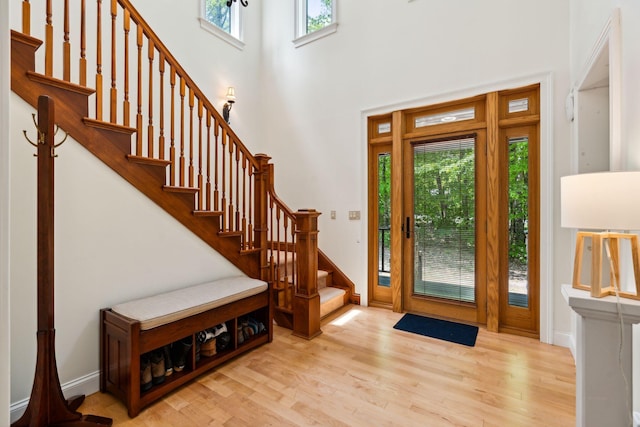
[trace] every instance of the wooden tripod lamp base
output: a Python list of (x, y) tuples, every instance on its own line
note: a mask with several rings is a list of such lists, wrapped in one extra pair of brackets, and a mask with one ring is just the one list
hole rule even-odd
[[(618, 295), (625, 298), (640, 300), (640, 261), (638, 245), (638, 236), (634, 234), (607, 232), (587, 232), (581, 231), (577, 233), (576, 249), (574, 263), (573, 280), (572, 284), (573, 288), (590, 291), (592, 297), (599, 298), (610, 295)], [(620, 242), (626, 240), (630, 242), (634, 273), (635, 293), (621, 290), (620, 285)], [(592, 252), (591, 259), (591, 285), (581, 283), (581, 272), (585, 239), (591, 239)], [(603, 287), (602, 273), (604, 260), (603, 255), (609, 261), (609, 286)]]

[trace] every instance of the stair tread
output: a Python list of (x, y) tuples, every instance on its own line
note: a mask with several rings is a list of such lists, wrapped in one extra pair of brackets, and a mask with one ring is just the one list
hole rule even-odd
[(346, 293), (344, 289), (332, 287), (326, 287), (321, 289), (317, 289), (320, 297), (320, 314), (321, 318), (325, 317), (332, 312), (344, 306), (344, 297)]
[(222, 216), (223, 212), (222, 211), (202, 210), (194, 210), (193, 213), (194, 216), (205, 217), (209, 217)]
[(186, 193), (191, 193), (195, 194), (195, 193), (199, 192), (199, 188), (192, 187), (172, 186), (164, 185), (163, 188), (164, 190), (169, 192)]
[(326, 287), (318, 290), (318, 294), (320, 295), (320, 302), (321, 304), (335, 298), (339, 297), (343, 297), (345, 293), (345, 290), (341, 288), (330, 287)]
[(35, 81), (39, 83), (44, 84), (87, 95), (91, 95), (95, 93), (95, 90), (90, 88), (73, 83), (63, 80), (48, 76), (32, 71), (27, 71), (27, 75), (29, 79)]
[(131, 161), (142, 164), (153, 165), (164, 167), (168, 166), (171, 162), (167, 160), (150, 158), (148, 157), (132, 155), (127, 155), (127, 158)]
[(248, 255), (256, 253), (259, 253), (261, 250), (261, 248), (253, 248), (251, 249), (241, 249), (240, 254), (243, 255)]
[(121, 125), (94, 119), (87, 117), (83, 117), (83, 123), (88, 126), (96, 128), (111, 130), (117, 132), (125, 133), (130, 135), (136, 132), (136, 129), (131, 127)]

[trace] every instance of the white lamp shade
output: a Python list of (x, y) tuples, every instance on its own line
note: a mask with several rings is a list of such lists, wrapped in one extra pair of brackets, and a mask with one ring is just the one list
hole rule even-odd
[(627, 231), (632, 230), (640, 230), (640, 170), (631, 172), (609, 172), (582, 174), (561, 177), (561, 225), (568, 228)]
[(235, 90), (235, 88), (233, 87), (228, 87), (226, 97), (227, 100), (232, 102), (236, 101)]

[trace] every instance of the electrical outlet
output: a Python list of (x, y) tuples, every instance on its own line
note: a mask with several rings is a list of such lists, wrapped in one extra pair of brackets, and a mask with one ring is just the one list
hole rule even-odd
[(349, 211), (349, 219), (352, 220), (360, 220), (360, 211)]
[(337, 219), (336, 218), (336, 211), (334, 210), (333, 209), (330, 213), (330, 218), (333, 220)]

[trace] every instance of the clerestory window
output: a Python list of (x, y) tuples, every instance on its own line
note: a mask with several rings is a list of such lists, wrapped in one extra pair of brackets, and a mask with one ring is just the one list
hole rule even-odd
[(233, 2), (229, 8), (227, 0), (201, 0), (201, 6), (200, 19), (201, 27), (223, 40), (239, 49), (244, 49), (244, 43), (242, 40), (242, 16), (244, 8), (237, 2)]
[(326, 36), (337, 31), (337, 20), (336, 16), (337, 4), (337, 0), (296, 0), (296, 23), (294, 44), (297, 47)]

